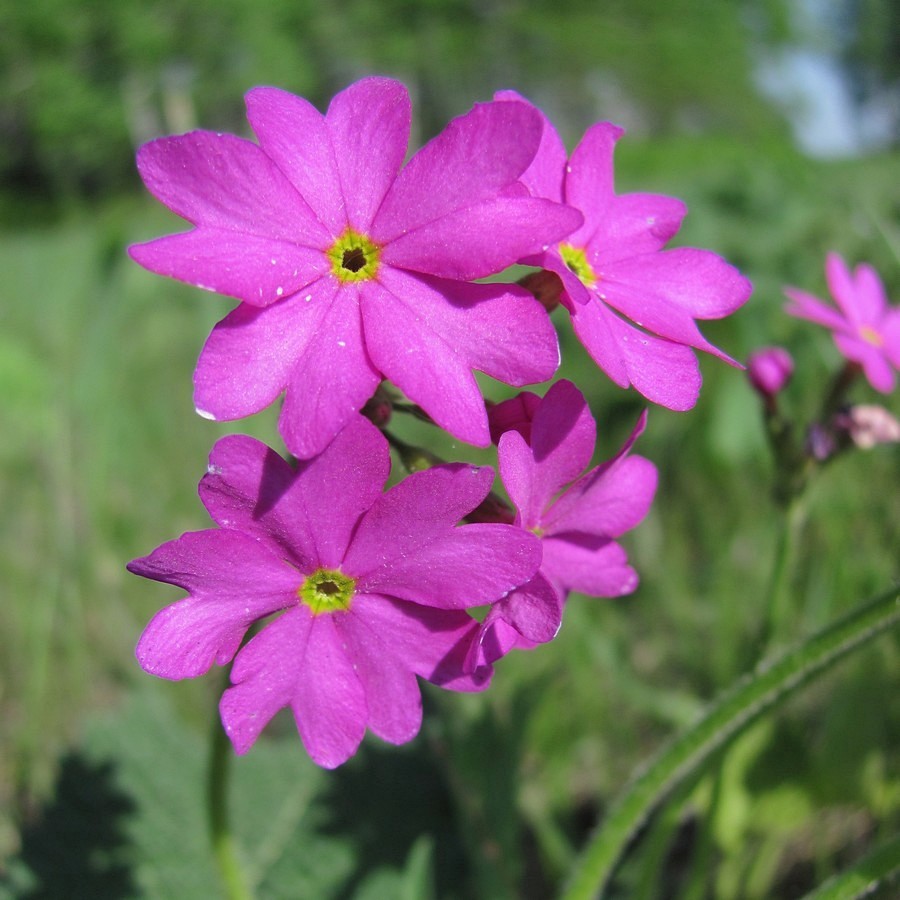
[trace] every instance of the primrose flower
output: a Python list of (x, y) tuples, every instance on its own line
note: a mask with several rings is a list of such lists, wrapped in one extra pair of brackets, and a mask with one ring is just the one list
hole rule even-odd
[(292, 453), (304, 459), (319, 453), (369, 399), (382, 379), (390, 379), (441, 426), (463, 441), (486, 446), (489, 442), (486, 412), (473, 369), (517, 386), (550, 378), (559, 363), (557, 338), (543, 308), (525, 292), (509, 285), (468, 283), (499, 271), (580, 225), (581, 214), (558, 203), (532, 198), (517, 180), (535, 155), (542, 129), (539, 113), (517, 102), (482, 103), (455, 121), (403, 165), (410, 131), (410, 102), (405, 86), (388, 78), (365, 78), (336, 95), (324, 116), (304, 99), (274, 88), (255, 88), (246, 95), (247, 114), (258, 144), (233, 135), (200, 131), (153, 141), (140, 148), (137, 168), (151, 193), (195, 228), (129, 248), (132, 257), (146, 268), (243, 301), (209, 335), (194, 375), (196, 411), (211, 419), (232, 420), (261, 410), (286, 391), (278, 429)]
[(889, 307), (884, 287), (876, 271), (869, 265), (861, 264), (851, 273), (842, 258), (837, 253), (828, 253), (825, 268), (828, 287), (837, 304), (838, 310), (796, 287), (786, 287), (785, 292), (791, 301), (785, 309), (789, 314), (817, 323), (831, 330), (837, 348), (846, 359), (859, 365), (873, 388), (882, 393), (891, 393), (896, 383), (895, 370), (900, 368), (900, 307)]
[[(128, 565), (135, 574), (183, 587), (190, 595), (157, 613), (137, 644), (136, 656), (146, 672), (170, 679), (194, 677), (234, 659), (230, 686), (219, 703), (222, 722), (238, 754), (246, 752), (278, 710), (290, 706), (305, 748), (316, 763), (331, 769), (354, 754), (367, 728), (395, 745), (411, 740), (419, 730), (423, 710), (416, 675), (453, 690), (476, 691), (488, 685), (490, 670), (466, 676), (461, 666), (478, 624), (464, 609), (494, 602), (532, 577), (540, 562), (540, 541), (521, 529), (501, 524), (456, 525), (489, 492), (493, 471), (468, 465), (445, 465), (414, 474), (382, 494), (391, 463), (386, 439), (370, 422), (357, 416), (318, 457), (293, 467), (262, 443), (242, 435), (223, 438), (212, 449), (208, 472), (200, 483), (200, 497), (218, 528), (185, 534)], [(243, 646), (249, 627), (275, 615)]]
[(645, 410), (628, 440), (613, 458), (587, 471), (596, 445), (596, 423), (583, 396), (570, 381), (556, 382), (542, 400), (529, 392), (491, 408), (491, 420), (511, 427), (498, 440), (499, 475), (516, 510), (515, 524), (541, 538), (543, 554), (539, 571), (533, 579), (490, 608), (466, 661), (470, 670), (477, 671), (515, 647), (527, 648), (552, 638), (559, 626), (562, 606), (571, 590), (593, 597), (618, 597), (635, 591), (639, 580), (617, 538), (639, 524), (648, 512), (658, 482), (655, 466), (643, 457), (627, 455), (646, 424)]
[[(557, 273), (562, 283), (561, 301), (571, 315), (575, 333), (600, 368), (621, 388), (633, 387), (651, 401), (674, 410), (689, 410), (697, 400), (702, 379), (694, 349), (704, 350), (732, 364), (740, 365), (703, 338), (694, 319), (717, 319), (731, 314), (749, 298), (751, 282), (715, 253), (694, 248), (662, 249), (679, 229), (687, 208), (679, 199), (647, 193), (615, 194), (612, 152), (624, 129), (604, 121), (590, 127), (568, 161), (565, 147), (551, 123), (542, 115), (544, 128), (540, 150), (521, 179), (534, 195), (563, 202), (583, 212), (585, 224), (559, 242), (550, 242), (542, 252), (520, 261)], [(496, 99), (523, 99), (512, 92), (500, 92)]]

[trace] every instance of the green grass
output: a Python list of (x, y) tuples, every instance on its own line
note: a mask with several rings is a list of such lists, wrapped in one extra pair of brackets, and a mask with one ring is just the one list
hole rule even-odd
[[(147, 201), (136, 199), (82, 213), (40, 230), (5, 233), (0, 240), (0, 484), (0, 574), (5, 592), (0, 612), (0, 857), (7, 854), (10, 897), (42, 872), (31, 849), (55, 818), (87, 828), (93, 807), (69, 803), (62, 775), (76, 762), (119, 825), (104, 847), (90, 848), (95, 868), (122, 866), (142, 897), (171, 897), (170, 872), (190, 872), (188, 896), (215, 896), (199, 811), (203, 750), (218, 679), (171, 685), (140, 674), (131, 651), (146, 620), (178, 593), (126, 574), (124, 563), (184, 531), (207, 526), (195, 489), (214, 439), (229, 431), (248, 431), (276, 446), (274, 409), (231, 426), (205, 422), (192, 412), (190, 373), (205, 336), (230, 303), (142, 272), (123, 254), (126, 243), (170, 231), (173, 220)], [(290, 722), (276, 721), (261, 745), (235, 766), (241, 836), (257, 864), (261, 896), (293, 896), (284, 884), (304, 884), (309, 896), (382, 896), (430, 882), (438, 898), (515, 895), (524, 872), (536, 897), (553, 895), (588, 827), (635, 768), (755, 660), (778, 513), (769, 496), (770, 469), (755, 398), (738, 370), (704, 359), (704, 388), (697, 409), (685, 415), (654, 409), (637, 449), (660, 467), (660, 490), (648, 521), (624, 540), (643, 581), (636, 596), (616, 601), (571, 600), (562, 632), (552, 645), (506, 658), (484, 696), (455, 696), (428, 689), (424, 734), (409, 748), (390, 749), (372, 739), (345, 769), (327, 776), (308, 763)], [(900, 826), (900, 653), (892, 635), (805, 692), (737, 745), (720, 770), (683, 793), (684, 806), (657, 821), (621, 877), (622, 896), (658, 896), (641, 853), (682, 884), (682, 897), (701, 896), (707, 882), (718, 897), (794, 897), (857, 857)], [(683, 141), (657, 147), (623, 144), (619, 152), (619, 189), (656, 190), (684, 197), (691, 208), (680, 243), (714, 248), (741, 265), (757, 284), (754, 300), (732, 319), (704, 329), (711, 339), (740, 359), (760, 343), (785, 343), (795, 355), (798, 373), (787, 398), (804, 418), (839, 359), (827, 335), (781, 314), (781, 284), (793, 283), (822, 294), (825, 251), (875, 263), (895, 298), (900, 297), (900, 198), (896, 191), (897, 157), (824, 165), (760, 148)], [(900, 512), (896, 447), (841, 458), (813, 485), (791, 584), (790, 638), (806, 635), (897, 580)], [(559, 375), (577, 380), (600, 421), (598, 458), (615, 451), (641, 409), (637, 397), (617, 391), (593, 368), (558, 314), (565, 364)], [(669, 852), (674, 839), (694, 850), (706, 847), (709, 876)], [(456, 458), (491, 459), (445, 440), (440, 450)], [(406, 439), (425, 438), (424, 425), (399, 423)], [(192, 833), (167, 826), (167, 810)], [(863, 384), (854, 396), (874, 400)], [(897, 396), (884, 402), (899, 415)]]

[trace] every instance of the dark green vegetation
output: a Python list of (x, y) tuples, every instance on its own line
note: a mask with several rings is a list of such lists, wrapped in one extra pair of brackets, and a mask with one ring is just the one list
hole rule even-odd
[[(274, 443), (274, 409), (232, 426), (204, 422), (192, 412), (190, 377), (202, 340), (230, 302), (144, 273), (124, 256), (125, 244), (181, 227), (150, 201), (118, 191), (133, 178), (125, 95), (142, 97), (162, 128), (178, 128), (173, 99), (191, 97), (190, 117), (207, 127), (242, 128), (240, 95), (251, 83), (276, 83), (321, 101), (358, 74), (388, 70), (416, 85), (419, 134), (426, 135), (498, 86), (515, 86), (553, 108), (571, 139), (604, 111), (585, 73), (607, 64), (645, 109), (656, 139), (625, 138), (618, 152), (619, 188), (676, 194), (692, 209), (677, 243), (714, 248), (744, 269), (757, 287), (747, 308), (704, 333), (740, 360), (761, 343), (784, 343), (796, 357), (797, 373), (786, 400), (802, 419), (810, 415), (839, 359), (827, 335), (780, 312), (784, 282), (824, 294), (823, 260), (829, 248), (878, 267), (895, 302), (900, 301), (900, 158), (896, 154), (844, 163), (810, 163), (785, 147), (778, 122), (751, 92), (737, 5), (721, 4), (699, 30), (690, 3), (611, 3), (602, 21), (594, 3), (549, 4), (391, 3), (271, 3), (250, 12), (244, 3), (0, 2), (0, 54), (15, 78), (2, 80), (0, 174), (5, 229), (0, 236), (0, 738), (0, 897), (214, 897), (218, 889), (203, 814), (204, 765), (221, 677), (170, 685), (140, 673), (131, 651), (146, 620), (179, 592), (128, 576), (123, 563), (170, 538), (209, 524), (194, 491), (216, 437), (246, 430)], [(282, 717), (233, 769), (236, 828), (261, 897), (545, 897), (554, 895), (587, 833), (635, 768), (757, 659), (778, 515), (756, 401), (740, 372), (704, 359), (705, 386), (696, 410), (682, 415), (654, 409), (637, 449), (660, 467), (661, 487), (649, 519), (624, 541), (643, 580), (637, 595), (618, 601), (571, 600), (560, 637), (551, 646), (504, 660), (488, 693), (470, 698), (425, 689), (426, 719), (421, 737), (404, 749), (367, 739), (358, 757), (333, 774), (310, 764), (289, 720)], [(619, 897), (794, 898), (856, 860), (900, 827), (900, 646), (892, 633), (758, 724), (651, 825), (619, 876)], [(791, 604), (783, 641), (808, 634), (898, 580), (898, 451), (882, 448), (839, 459), (813, 483), (788, 588)], [(558, 312), (566, 375), (587, 391), (600, 425), (599, 456), (611, 454), (630, 429), (641, 405), (595, 371)], [(677, 136), (675, 120), (693, 98), (702, 109), (701, 136)], [(396, 429), (406, 440), (430, 441), (426, 426), (398, 419)], [(443, 443), (445, 456), (491, 462), (490, 455)], [(473, 59), (448, 78), (443, 59)], [(853, 399), (878, 401), (863, 383)], [(884, 403), (900, 416), (896, 395)]]

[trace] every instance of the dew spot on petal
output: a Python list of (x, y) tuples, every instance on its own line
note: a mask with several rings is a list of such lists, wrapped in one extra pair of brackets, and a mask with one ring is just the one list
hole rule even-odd
[(214, 414), (195, 406), (196, 413), (203, 418), (212, 421), (216, 421), (216, 418)]

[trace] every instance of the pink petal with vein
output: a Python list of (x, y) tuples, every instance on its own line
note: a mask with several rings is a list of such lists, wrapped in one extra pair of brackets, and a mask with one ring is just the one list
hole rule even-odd
[(185, 135), (158, 139), (142, 146), (138, 152), (137, 161), (140, 174), (151, 193), (178, 215), (195, 224), (248, 233), (256, 236), (287, 240), (314, 247), (328, 244), (330, 237), (313, 212), (277, 167), (256, 144), (233, 135), (196, 131)]
[(485, 498), (494, 477), (491, 469), (459, 464), (440, 466), (412, 474), (378, 498), (359, 523), (344, 561), (344, 571), (353, 576), (364, 579), (388, 570), (396, 562), (403, 564), (404, 558), (413, 556), (434, 541), (446, 536), (461, 519)]
[(443, 131), (417, 152), (401, 172), (388, 193), (372, 224), (372, 236), (379, 244), (384, 244), (466, 206), (494, 197), (500, 190), (516, 181), (532, 160), (540, 140), (542, 127), (539, 115), (525, 104), (517, 102), (478, 104), (467, 114), (451, 121)]
[(693, 407), (699, 395), (701, 379), (696, 356), (690, 347), (644, 333), (624, 322), (602, 304), (595, 302), (580, 306), (573, 306), (572, 321), (577, 335), (596, 362), (620, 386), (632, 386), (649, 400), (670, 409), (682, 411)]
[(348, 285), (339, 288), (317, 321), (315, 331), (297, 356), (290, 376), (279, 422), (279, 431), (291, 453), (304, 460), (323, 451), (336, 434), (352, 419), (372, 395), (381, 379), (368, 354), (362, 327), (356, 286)]
[(279, 168), (309, 205), (319, 220), (331, 235), (339, 235), (348, 225), (334, 151), (324, 116), (305, 99), (276, 88), (260, 87), (249, 91), (245, 97), (248, 119), (264, 152)]
[(280, 559), (271, 548), (237, 531), (209, 530), (184, 534), (178, 539), (164, 544), (148, 556), (131, 562), (128, 567), (134, 574), (177, 585), (189, 591), (191, 596), (160, 611), (146, 627), (137, 646), (136, 654), (141, 667), (152, 674), (171, 679), (194, 677), (205, 673), (214, 662), (223, 665), (231, 660), (249, 626), (256, 620), (293, 603), (302, 578), (298, 572)]
[(464, 281), (487, 276), (502, 270), (521, 258), (540, 251), (547, 244), (565, 237), (582, 223), (582, 215), (575, 210), (543, 199), (501, 196), (465, 206), (394, 239), (384, 249), (383, 260), (390, 265), (440, 277)]
[(349, 224), (357, 230), (368, 231), (388, 191), (395, 180), (406, 155), (409, 137), (411, 112), (408, 92), (400, 82), (388, 78), (370, 77), (356, 82), (336, 95), (329, 106), (325, 121), (333, 147)]
[(532, 577), (541, 563), (541, 549), (539, 539), (520, 528), (501, 524), (474, 524), (453, 528), (430, 543), (418, 547), (414, 555), (406, 553), (361, 578), (359, 584), (360, 590), (371, 591), (441, 609), (463, 609), (494, 602)]
[(293, 294), (328, 272), (328, 261), (323, 252), (290, 242), (203, 225), (190, 232), (172, 235), (129, 247), (129, 255), (147, 270), (192, 284), (201, 288), (235, 297), (253, 306), (264, 307)]
[(194, 403), (200, 413), (212, 419), (228, 420), (250, 415), (268, 406), (285, 388), (298, 358), (315, 338), (320, 324), (330, 309), (337, 287), (331, 278), (322, 278), (302, 293), (278, 302), (264, 309), (257, 309), (244, 305), (239, 306), (214, 327), (201, 353), (194, 375)]

